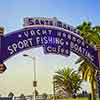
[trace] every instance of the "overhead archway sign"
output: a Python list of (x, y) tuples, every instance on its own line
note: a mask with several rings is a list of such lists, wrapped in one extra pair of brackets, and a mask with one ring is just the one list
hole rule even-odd
[(22, 51), (27, 49), (39, 47), (43, 47), (44, 53), (48, 54), (50, 53), (59, 54), (65, 56), (69, 56), (71, 52), (71, 51), (75, 53), (80, 56), (81, 56), (86, 59), (90, 62), (95, 66), (95, 68), (99, 69), (98, 50), (97, 52), (96, 48), (91, 47), (88, 43), (86, 43), (82, 37), (80, 35), (79, 31), (75, 28), (70, 25), (64, 23), (60, 21), (55, 18), (48, 18), (34, 17), (36, 18), (26, 17), (28, 18), (24, 18), (24, 25), (23, 23), (24, 28), (21, 29), (7, 34), (5, 35), (1, 35), (0, 38), (0, 62), (1, 64), (9, 58)]

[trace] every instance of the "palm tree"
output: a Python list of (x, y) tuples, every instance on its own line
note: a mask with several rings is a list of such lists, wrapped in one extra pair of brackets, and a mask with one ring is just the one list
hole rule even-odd
[(96, 75), (95, 77), (96, 74), (95, 73), (94, 66), (86, 60), (85, 60), (80, 64), (79, 71), (82, 75), (82, 79), (86, 81), (89, 80), (90, 84), (91, 88), (90, 86), (91, 90), (91, 94), (93, 94), (91, 96), (92, 100), (94, 100), (95, 95), (94, 91), (95, 93), (94, 88), (95, 85), (96, 87)]
[(8, 97), (14, 98), (12, 97), (14, 97), (14, 93), (12, 92), (11, 91), (8, 95)]
[(24, 94), (22, 94), (24, 93), (20, 94), (20, 100), (26, 100), (26, 98)]
[(48, 94), (47, 93), (43, 93), (42, 96), (44, 100), (47, 100)]
[(71, 69), (69, 68), (66, 69), (65, 67), (64, 69), (58, 70), (59, 71), (55, 72), (55, 75), (53, 77), (55, 84), (55, 88), (58, 93), (60, 90), (60, 93), (65, 95), (71, 97), (74, 92), (78, 93), (76, 92), (79, 91), (81, 87), (80, 86), (80, 85), (82, 81), (80, 78), (80, 75)]
[[(94, 86), (97, 88), (95, 72), (94, 66), (89, 62), (85, 59), (84, 60), (81, 56), (77, 61), (76, 63), (80, 63), (81, 62), (79, 69), (79, 73), (80, 71), (82, 75), (82, 79), (86, 81), (89, 80), (91, 87), (91, 96), (92, 100), (94, 100), (95, 96)], [(87, 43), (94, 47), (96, 43), (97, 44), (100, 44), (100, 26), (98, 26), (92, 27), (90, 22), (83, 22), (82, 24), (77, 27), (77, 29), (81, 30), (80, 31), (80, 34), (84, 39)]]

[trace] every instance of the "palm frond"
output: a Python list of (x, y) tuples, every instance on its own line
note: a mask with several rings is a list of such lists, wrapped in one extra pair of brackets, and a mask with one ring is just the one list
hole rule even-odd
[(78, 59), (77, 60), (75, 63), (76, 64), (80, 63), (85, 60), (81, 57)]

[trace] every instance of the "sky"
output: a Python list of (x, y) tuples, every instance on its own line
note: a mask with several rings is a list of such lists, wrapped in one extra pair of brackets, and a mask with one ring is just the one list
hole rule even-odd
[[(26, 17), (51, 17), (56, 17), (60, 20), (69, 24), (73, 26), (76, 26), (80, 24), (84, 21), (91, 21), (93, 25), (93, 26), (98, 25), (100, 25), (100, 0), (1, 0), (0, 3), (0, 26), (3, 26), (5, 29), (5, 34), (15, 31), (19, 29), (23, 28), (23, 18)], [(7, 69), (3, 74), (0, 74), (0, 94), (3, 96), (7, 96), (9, 92), (13, 91), (12, 92), (16, 95), (14, 96), (19, 96), (22, 92), (26, 95), (28, 95), (32, 94), (33, 90), (32, 82), (33, 80), (33, 64), (32, 59), (23, 57), (23, 54), (27, 54), (36, 57), (36, 67), (37, 83), (38, 85), (37, 90), (38, 90), (40, 94), (45, 92), (46, 93), (52, 93), (52, 77), (57, 69), (60, 69), (65, 67), (69, 67), (75, 69), (76, 69), (80, 66), (75, 64), (75, 62), (78, 58), (77, 54), (71, 53), (70, 57), (65, 57), (51, 54), (47, 55), (44, 54), (42, 48), (32, 48), (32, 49), (25, 51), (22, 52), (16, 55), (9, 59), (5, 62)], [(82, 86), (83, 90), (87, 90), (88, 92), (90, 91), (89, 86), (90, 85), (86, 83), (82, 83)]]

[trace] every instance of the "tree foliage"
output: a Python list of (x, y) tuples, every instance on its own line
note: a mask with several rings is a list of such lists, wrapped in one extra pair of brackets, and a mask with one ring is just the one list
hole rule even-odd
[(82, 81), (80, 76), (77, 72), (72, 70), (73, 69), (67, 68), (68, 69), (65, 68), (60, 70), (59, 70), (56, 72), (55, 73), (54, 77), (53, 77), (55, 85), (56, 91), (60, 91), (67, 96), (72, 96), (72, 95), (75, 91), (77, 94), (77, 90), (78, 92), (81, 88), (81, 86), (80, 86)]
[[(93, 28), (91, 22), (86, 22), (84, 21), (81, 25), (77, 26), (77, 30), (78, 28), (80, 32), (80, 34), (86, 42), (92, 46), (93, 47), (97, 46), (95, 45), (100, 45), (100, 26), (94, 26)], [(97, 90), (96, 78), (95, 69), (93, 65), (88, 61), (85, 59), (81, 57), (75, 62), (77, 63), (81, 63), (79, 68), (79, 72), (81, 72), (82, 78), (82, 79), (86, 81), (89, 80), (91, 87), (91, 93), (92, 95), (91, 96), (92, 100), (94, 100), (94, 94), (95, 96), (94, 92), (96, 92), (93, 90)]]
[(14, 97), (14, 93), (12, 92), (11, 91), (8, 95), (8, 97)]

